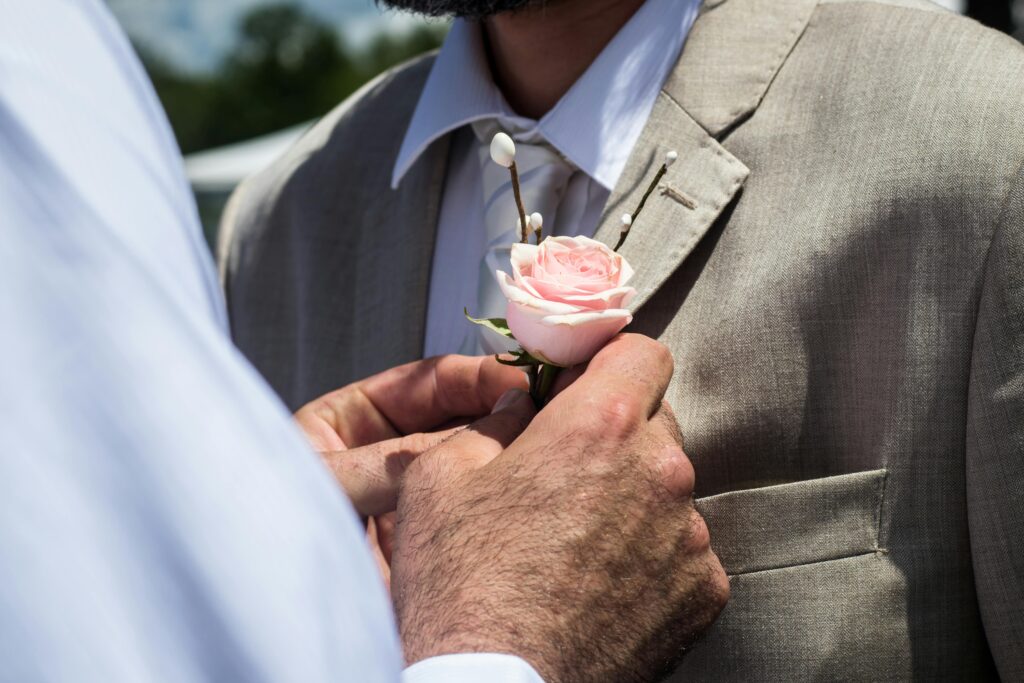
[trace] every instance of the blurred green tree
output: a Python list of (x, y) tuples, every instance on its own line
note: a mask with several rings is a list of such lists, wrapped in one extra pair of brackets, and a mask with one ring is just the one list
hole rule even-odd
[(220, 73), (221, 85), (215, 107), (225, 115), (210, 123), (212, 135), (221, 140), (243, 139), (298, 123), (323, 114), (343, 97), (358, 88), (363, 76), (356, 64), (348, 55), (334, 29), (294, 6), (276, 5), (257, 9), (243, 19), (239, 41), (226, 59)]
[(237, 41), (212, 75), (181, 73), (142, 46), (136, 46), (170, 119), (184, 154), (247, 139), (320, 117), (374, 76), (393, 65), (438, 46), (444, 36), (444, 27), (422, 27), (402, 36), (381, 33), (359, 52), (346, 47), (335, 28), (294, 4), (269, 4), (250, 11), (240, 22)]
[(139, 45), (135, 46), (171, 122), (180, 145), (189, 145), (189, 151), (201, 148), (210, 137), (208, 129), (208, 120), (217, 100), (219, 82), (214, 76), (184, 75), (158, 56)]

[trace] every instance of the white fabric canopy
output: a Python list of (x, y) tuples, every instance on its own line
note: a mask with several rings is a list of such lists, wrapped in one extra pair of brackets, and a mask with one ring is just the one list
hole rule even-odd
[(192, 154), (185, 157), (185, 170), (194, 191), (198, 193), (229, 193), (246, 178), (267, 167), (288, 150), (313, 123), (307, 122), (281, 131), (239, 143)]

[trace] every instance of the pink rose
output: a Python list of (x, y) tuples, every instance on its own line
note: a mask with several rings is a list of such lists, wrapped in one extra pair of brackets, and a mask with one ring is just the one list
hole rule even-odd
[(538, 245), (515, 243), (511, 253), (513, 276), (498, 271), (498, 282), (509, 303), (506, 316), (509, 328), (521, 346), (537, 359), (551, 364), (567, 367), (588, 361), (632, 320), (632, 315), (625, 307), (637, 292), (626, 285), (634, 273), (626, 260), (603, 243), (584, 237), (550, 237)]

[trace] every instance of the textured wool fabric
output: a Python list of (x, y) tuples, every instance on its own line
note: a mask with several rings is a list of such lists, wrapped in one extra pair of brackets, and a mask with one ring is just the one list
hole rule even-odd
[[(667, 397), (682, 423), (712, 541), (732, 578), (732, 600), (705, 638), (685, 659), (676, 680), (1021, 680), (1024, 676), (1024, 159), (1024, 50), (1014, 41), (918, 0), (824, 2), (814, 0), (719, 0), (706, 3), (608, 205), (598, 239), (613, 241), (619, 215), (632, 208), (667, 149), (680, 154), (622, 250), (637, 271), (634, 331), (660, 338), (676, 355), (676, 375)], [(226, 224), (222, 267), (236, 341), (292, 406), (342, 384), (419, 356), (446, 141), (440, 140), (415, 164), (397, 191), (389, 190), (391, 164), (431, 63), (429, 57), (384, 75), (326, 119), (285, 159), (238, 191)]]

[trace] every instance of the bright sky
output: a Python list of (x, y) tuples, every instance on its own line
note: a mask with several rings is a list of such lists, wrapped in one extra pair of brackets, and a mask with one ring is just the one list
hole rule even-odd
[[(142, 43), (179, 66), (191, 69), (204, 69), (212, 67), (224, 50), (230, 46), (239, 17), (252, 8), (282, 0), (106, 0), (108, 5), (134, 39)], [(382, 29), (401, 31), (416, 25), (419, 21), (410, 15), (381, 11), (372, 0), (288, 0), (302, 5), (336, 26), (346, 39), (357, 45), (367, 40)]]
[[(192, 69), (210, 68), (232, 41), (233, 31), (238, 19), (245, 11), (271, 0), (107, 0), (108, 4), (133, 37), (181, 67)], [(373, 0), (294, 0), (337, 26), (348, 40), (357, 45), (364, 42), (380, 29), (407, 30), (418, 22), (409, 15), (381, 11)], [(962, 10), (965, 0), (937, 0), (938, 4), (957, 11)]]

